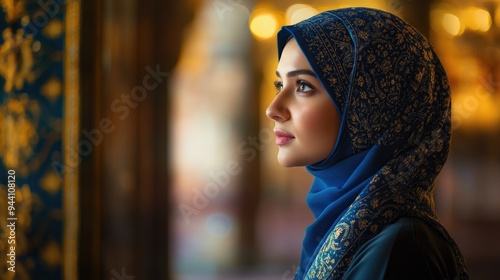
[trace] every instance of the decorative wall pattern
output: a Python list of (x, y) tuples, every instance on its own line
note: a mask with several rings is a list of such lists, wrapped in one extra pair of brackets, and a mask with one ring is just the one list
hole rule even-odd
[[(64, 112), (67, 84), (65, 80), (67, 65), (64, 65), (67, 41), (65, 10), (75, 1), (51, 0), (47, 1), (13, 0), (0, 0), (0, 189), (0, 279), (61, 279), (63, 271), (64, 225), (68, 214), (64, 206), (63, 185), (65, 173), (63, 167), (63, 133), (66, 122)], [(14, 186), (7, 176), (15, 172), (15, 188), (7, 188)], [(11, 221), (15, 221), (15, 231), (8, 227)]]

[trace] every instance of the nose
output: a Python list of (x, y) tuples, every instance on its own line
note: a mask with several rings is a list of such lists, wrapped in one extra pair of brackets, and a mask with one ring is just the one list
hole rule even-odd
[(266, 116), (270, 119), (279, 122), (283, 122), (289, 119), (290, 118), (290, 114), (288, 109), (283, 99), (284, 99), (284, 92), (281, 92), (281, 93), (277, 95), (267, 108), (266, 111)]

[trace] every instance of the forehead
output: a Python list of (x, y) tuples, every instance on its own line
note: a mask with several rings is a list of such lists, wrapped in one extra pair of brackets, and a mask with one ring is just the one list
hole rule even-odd
[(287, 43), (284, 48), (279, 62), (278, 64), (277, 71), (282, 75), (292, 70), (301, 69), (312, 69), (308, 62), (305, 56), (301, 50), (295, 39), (292, 37)]

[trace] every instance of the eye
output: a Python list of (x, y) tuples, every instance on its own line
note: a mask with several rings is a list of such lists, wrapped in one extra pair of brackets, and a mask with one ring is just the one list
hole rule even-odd
[(280, 81), (275, 81), (274, 84), (275, 88), (276, 88), (278, 94), (283, 88), (283, 83)]
[(297, 83), (298, 88), (297, 89), (298, 92), (307, 93), (311, 93), (313, 90), (312, 86), (308, 83), (302, 80), (298, 80)]

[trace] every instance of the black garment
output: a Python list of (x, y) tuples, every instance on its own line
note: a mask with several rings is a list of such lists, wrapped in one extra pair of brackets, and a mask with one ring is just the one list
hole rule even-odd
[(343, 278), (347, 280), (362, 279), (402, 279), (406, 280), (415, 279), (421, 279), (425, 280), (436, 279), (459, 279), (459, 270), (455, 256), (452, 248), (446, 240), (436, 230), (420, 219), (411, 217), (402, 217), (394, 223), (387, 226), (373, 238), (361, 246), (354, 256), (352, 261)]

